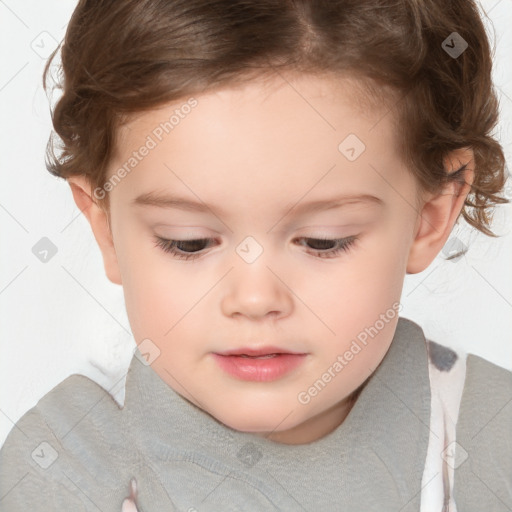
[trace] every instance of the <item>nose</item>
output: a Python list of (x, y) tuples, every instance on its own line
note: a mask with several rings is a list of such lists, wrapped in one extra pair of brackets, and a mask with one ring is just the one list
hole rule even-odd
[(221, 304), (223, 314), (229, 317), (236, 317), (243, 316), (255, 320), (265, 318), (276, 319), (288, 316), (293, 310), (293, 294), (285, 280), (285, 276), (279, 276), (275, 270), (270, 268), (261, 257), (259, 260), (251, 264), (240, 261), (227, 276), (223, 288), (223, 294)]

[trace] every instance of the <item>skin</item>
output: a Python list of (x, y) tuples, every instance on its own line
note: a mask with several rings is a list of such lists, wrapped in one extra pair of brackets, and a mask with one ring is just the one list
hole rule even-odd
[[(305, 405), (298, 400), (299, 393), (307, 391), (348, 348), (359, 333), (399, 303), (405, 274), (424, 271), (443, 247), (458, 216), (473, 179), (474, 160), (471, 149), (456, 150), (444, 161), (448, 172), (468, 162), (463, 188), (451, 183), (440, 193), (421, 196), (415, 179), (398, 154), (393, 115), (384, 105), (364, 108), (354, 80), (291, 74), (195, 96), (199, 104), (110, 192), (110, 213), (99, 207), (84, 176), (69, 178), (74, 199), (89, 221), (103, 256), (107, 278), (123, 287), (129, 321), (137, 344), (148, 338), (161, 351), (151, 366), (175, 391), (229, 427), (288, 444), (308, 443), (326, 436), (343, 422), (353, 405), (349, 397), (372, 374), (389, 349), (398, 321), (397, 313), (327, 385)], [(243, 382), (223, 372), (210, 354), (247, 346), (261, 347), (269, 344), (308, 354), (301, 367), (273, 382)], [(118, 152), (109, 169), (109, 177), (140, 147), (158, 124), (168, 119), (186, 100), (134, 116), (118, 133)], [(131, 204), (138, 195), (153, 191), (175, 194), (224, 209), (223, 213), (197, 212)], [(342, 207), (298, 216), (286, 206), (341, 195), (370, 194), (382, 199), (383, 205), (352, 202)], [(155, 235), (170, 239), (214, 238), (196, 260), (179, 260), (155, 245)], [(332, 258), (319, 258), (316, 244), (298, 237), (335, 238), (358, 236), (354, 246)], [(349, 161), (337, 147), (352, 132), (367, 146), (357, 160)], [(248, 235), (253, 237), (264, 252), (252, 263), (245, 262), (235, 250)]]

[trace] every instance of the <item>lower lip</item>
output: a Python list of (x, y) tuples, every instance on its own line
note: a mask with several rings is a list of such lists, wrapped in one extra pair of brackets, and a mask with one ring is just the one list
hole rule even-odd
[(304, 361), (306, 354), (280, 354), (272, 357), (264, 358), (257, 358), (243, 357), (234, 355), (228, 356), (219, 355), (214, 353), (213, 356), (220, 368), (229, 374), (241, 380), (250, 381), (263, 382), (277, 380), (290, 372), (296, 368)]

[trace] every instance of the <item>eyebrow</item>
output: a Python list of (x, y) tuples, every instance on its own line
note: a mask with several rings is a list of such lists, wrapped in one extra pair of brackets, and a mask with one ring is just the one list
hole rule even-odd
[[(157, 192), (150, 192), (140, 195), (132, 201), (132, 205), (137, 206), (148, 206), (169, 209), (179, 209), (187, 211), (202, 212), (211, 212), (226, 217), (227, 215), (223, 208), (216, 205), (209, 205), (205, 203), (174, 195), (165, 194), (161, 194)], [(368, 194), (357, 194), (353, 195), (342, 195), (326, 199), (300, 203), (300, 201), (288, 204), (284, 208), (283, 215), (293, 209), (296, 215), (338, 208), (351, 204), (361, 203), (362, 204), (384, 206), (384, 201), (378, 197)]]

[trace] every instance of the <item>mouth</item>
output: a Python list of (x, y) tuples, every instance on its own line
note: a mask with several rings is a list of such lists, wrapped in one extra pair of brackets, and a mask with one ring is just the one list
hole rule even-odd
[(263, 347), (260, 349), (242, 348), (220, 353), (211, 353), (214, 359), (222, 370), (231, 376), (240, 380), (260, 382), (273, 381), (283, 377), (293, 371), (305, 361), (307, 354), (293, 352), (276, 347)]
[(258, 358), (271, 357), (281, 355), (305, 355), (305, 353), (294, 352), (284, 349), (278, 347), (270, 346), (259, 348), (245, 348), (235, 349), (229, 351), (214, 353), (221, 356), (234, 356), (247, 357)]

